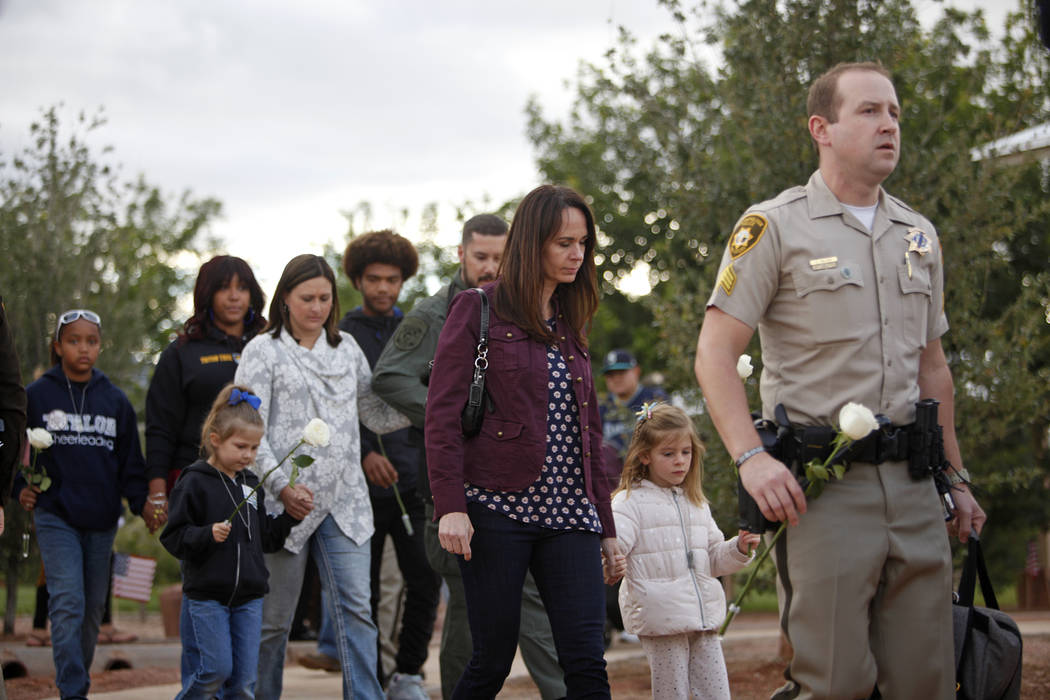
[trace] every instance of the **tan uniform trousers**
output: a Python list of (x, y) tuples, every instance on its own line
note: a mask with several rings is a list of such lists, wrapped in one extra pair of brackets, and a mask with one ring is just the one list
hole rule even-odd
[(787, 527), (785, 542), (776, 549), (781, 625), (794, 650), (789, 676), (802, 688), (798, 698), (842, 699), (868, 698), (877, 683), (883, 697), (895, 700), (955, 698), (951, 595), (951, 557), (942, 510), (932, 480), (912, 481), (903, 462), (878, 464), (854, 464), (841, 481), (831, 480), (820, 497), (810, 502), (797, 527)]

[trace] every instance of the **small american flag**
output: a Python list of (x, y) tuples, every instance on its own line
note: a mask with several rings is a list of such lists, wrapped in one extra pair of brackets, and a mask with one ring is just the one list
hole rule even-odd
[(118, 553), (113, 553), (113, 576), (112, 593), (116, 597), (144, 602), (149, 602), (157, 563), (154, 558)]

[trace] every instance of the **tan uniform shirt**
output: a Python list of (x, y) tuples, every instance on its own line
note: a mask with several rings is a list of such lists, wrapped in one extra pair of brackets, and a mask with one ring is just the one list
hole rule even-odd
[(774, 199), (752, 206), (738, 222), (722, 260), (717, 284), (708, 302), (760, 332), (763, 368), (760, 385), (764, 416), (772, 418), (775, 405), (783, 402), (791, 422), (810, 425), (837, 423), (838, 410), (848, 401), (858, 402), (900, 424), (912, 423), (918, 394), (919, 357), (927, 343), (941, 336), (949, 328), (943, 307), (941, 247), (932, 223), (880, 188), (877, 212), (870, 232), (834, 197), (817, 170), (805, 186), (788, 189)]

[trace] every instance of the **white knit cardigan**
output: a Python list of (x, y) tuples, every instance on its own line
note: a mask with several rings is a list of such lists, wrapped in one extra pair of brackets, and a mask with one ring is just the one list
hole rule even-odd
[[(314, 417), (322, 418), (331, 428), (331, 443), (325, 448), (301, 447), (297, 452), (311, 455), (316, 461), (301, 472), (297, 482), (306, 485), (314, 493), (314, 509), (299, 526), (293, 528), (284, 548), (293, 553), (298, 553), (326, 516), (331, 514), (342, 532), (360, 546), (374, 533), (373, 516), (366, 482), (361, 466), (359, 420), (379, 435), (408, 426), (409, 420), (382, 401), (371, 391), (371, 372), (365, 355), (351, 335), (341, 331), (341, 344), (331, 347), (323, 334), (310, 349), (300, 346), (285, 329), (278, 339), (267, 333), (258, 335), (244, 348), (235, 377), (236, 383), (249, 387), (263, 401), (259, 410), (267, 427), (258, 452), (255, 468), (260, 478), (297, 444), (307, 423)], [(271, 514), (284, 511), (278, 494), (290, 482), (291, 464), (290, 459), (265, 482)]]

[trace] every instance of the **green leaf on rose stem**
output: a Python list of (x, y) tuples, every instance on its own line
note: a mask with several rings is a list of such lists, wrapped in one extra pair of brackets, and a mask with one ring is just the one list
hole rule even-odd
[(42, 481), (43, 475), (38, 473), (31, 473), (27, 479), (28, 483), (34, 486), (38, 486), (41, 481)]
[(812, 462), (806, 466), (806, 476), (811, 481), (825, 481), (830, 477), (826, 467), (820, 464)]
[(844, 476), (846, 471), (846, 467), (841, 463), (837, 463), (833, 465), (834, 474), (836, 478), (841, 480)]
[(297, 467), (302, 468), (308, 467), (314, 463), (315, 459), (309, 455), (305, 454), (301, 454), (296, 456), (292, 459), (292, 463)]
[(822, 493), (827, 482), (819, 479), (811, 481), (810, 487), (810, 491), (808, 498), (812, 500), (818, 498)]
[(52, 481), (49, 476), (43, 476), (43, 477), (38, 487), (42, 492), (48, 490), (51, 485)]

